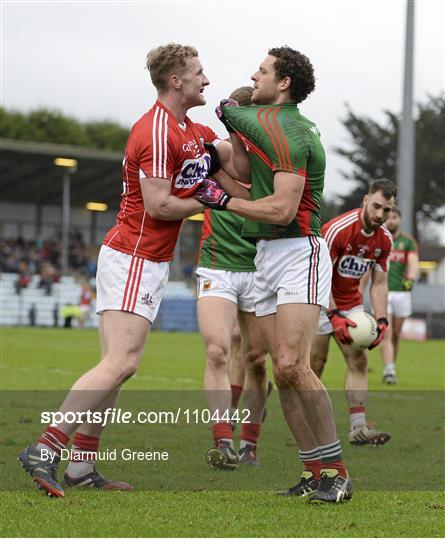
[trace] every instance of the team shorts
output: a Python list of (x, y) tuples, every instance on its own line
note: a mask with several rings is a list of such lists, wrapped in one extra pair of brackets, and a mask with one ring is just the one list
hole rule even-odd
[(245, 312), (254, 312), (254, 276), (255, 272), (235, 272), (215, 269), (211, 269), (204, 267), (198, 267), (196, 271), (197, 283), (197, 298), (212, 297), (217, 297), (224, 298), (237, 304), (239, 310)]
[(99, 255), (97, 268), (96, 285), (97, 290), (96, 311), (98, 315), (102, 315), (104, 311), (109, 310), (125, 311), (137, 314), (144, 317), (153, 323), (156, 317), (168, 281), (169, 267), (169, 262), (155, 262), (118, 251), (102, 244)]
[(312, 236), (309, 237), (293, 238), (270, 240), (260, 240), (257, 244), (257, 254), (255, 258), (256, 265), (254, 295), (256, 316), (263, 316), (276, 313), (277, 305), (293, 303), (315, 304), (325, 308), (328, 308), (332, 276), (332, 265), (327, 246), (323, 238)]
[[(327, 315), (327, 310), (322, 309), (320, 315), (319, 324), (317, 332), (317, 335), (328, 335), (333, 333), (333, 329), (330, 321)], [(340, 314), (347, 317), (354, 312), (364, 311), (363, 305), (359, 305), (347, 310), (339, 310)]]
[(411, 292), (407, 291), (389, 291), (388, 296), (388, 314), (392, 315), (396, 317), (403, 318), (409, 317), (412, 313), (412, 307)]
[(90, 305), (82, 304), (79, 307), (81, 315), (84, 316), (90, 315), (89, 314), (91, 310), (91, 306)]

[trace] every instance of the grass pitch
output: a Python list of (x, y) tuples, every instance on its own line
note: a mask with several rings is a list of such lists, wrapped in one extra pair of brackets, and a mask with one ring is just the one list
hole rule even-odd
[[(38, 435), (42, 428), (39, 419), (41, 409), (54, 410), (75, 379), (95, 363), (98, 356), (97, 333), (90, 331), (27, 329), (4, 329), (2, 333), (2, 397), (1, 440), (2, 536), (79, 537), (210, 536), (230, 537), (405, 536), (444, 536), (444, 410), (442, 393), (444, 381), (444, 342), (403, 343), (398, 367), (399, 385), (390, 388), (381, 384), (381, 363), (378, 350), (370, 354), (370, 381), (369, 418), (393, 435), (392, 440), (383, 448), (349, 448), (347, 444), (347, 408), (341, 391), (345, 370), (344, 362), (333, 343), (324, 381), (332, 394), (339, 432), (356, 490), (352, 501), (341, 505), (313, 507), (302, 499), (274, 497), (273, 492), (295, 484), (299, 470), (295, 446), (282, 417), (276, 394), (272, 394), (260, 444), (261, 466), (255, 469), (241, 468), (233, 473), (211, 470), (204, 462), (205, 450), (212, 444), (209, 425), (165, 425), (111, 426), (105, 431), (101, 447), (131, 448), (137, 450), (169, 450), (169, 462), (108, 462), (100, 464), (100, 470), (105, 476), (132, 482), (137, 490), (130, 493), (67, 491), (65, 499), (49, 499), (40, 494), (15, 461), (18, 451)], [(204, 359), (200, 335), (152, 333), (149, 339), (140, 371), (127, 385), (119, 405), (130, 410), (174, 410), (179, 406), (206, 406), (201, 393)]]

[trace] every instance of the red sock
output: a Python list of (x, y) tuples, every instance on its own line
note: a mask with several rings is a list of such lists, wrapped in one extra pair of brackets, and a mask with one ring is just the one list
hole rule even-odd
[(62, 449), (65, 449), (69, 439), (68, 435), (54, 427), (48, 426), (37, 441), (37, 444), (41, 444), (47, 446), (59, 456)]
[(237, 385), (231, 385), (231, 407), (236, 408), (237, 408), (241, 394), (243, 390), (243, 386)]
[(322, 463), (322, 469), (337, 469), (338, 472), (341, 477), (346, 478), (348, 477), (348, 474), (343, 462), (343, 460), (337, 460), (339, 461), (327, 462)]
[(261, 428), (261, 424), (243, 423), (242, 428), (240, 439), (245, 441), (256, 446), (260, 433)]
[(302, 463), (304, 464), (304, 470), (308, 471), (312, 473), (316, 479), (320, 480), (321, 469), (326, 467), (325, 466), (320, 458), (316, 460), (304, 461), (303, 459)]
[(72, 453), (75, 452), (76, 456), (74, 459), (72, 457), (71, 461), (92, 461), (96, 459), (96, 453), (99, 447), (99, 438), (97, 437), (87, 435), (82, 433), (76, 432), (72, 444)]
[(217, 422), (219, 423), (215, 423), (212, 427), (214, 440), (217, 442), (221, 439), (230, 439), (230, 441), (233, 437), (231, 424), (228, 422)]
[(361, 413), (365, 413), (365, 407), (363, 406), (358, 406), (356, 407), (350, 407), (349, 409), (349, 413), (352, 414)]

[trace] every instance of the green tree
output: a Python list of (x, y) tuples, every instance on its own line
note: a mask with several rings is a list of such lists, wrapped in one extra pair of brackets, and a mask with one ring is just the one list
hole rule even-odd
[(39, 142), (47, 142), (104, 149), (123, 151), (130, 131), (116, 123), (107, 121), (82, 123), (75, 119), (56, 111), (45, 109), (40, 109), (26, 113), (5, 110), (0, 108), (0, 137), (6, 139), (25, 140)]
[[(430, 95), (425, 102), (417, 105), (415, 116), (416, 147), (415, 166), (415, 190), (414, 213), (412, 217), (413, 231), (417, 234), (419, 226), (432, 222), (444, 222), (445, 215), (445, 94), (435, 97)], [(341, 211), (345, 211), (360, 205), (370, 183), (376, 178), (388, 178), (396, 181), (397, 145), (399, 123), (397, 115), (386, 110), (384, 121), (380, 123), (368, 117), (356, 115), (348, 106), (346, 117), (342, 121), (351, 138), (348, 148), (336, 147), (335, 152), (352, 162), (352, 169), (350, 173), (342, 172), (343, 176), (355, 184), (352, 193), (341, 197)]]

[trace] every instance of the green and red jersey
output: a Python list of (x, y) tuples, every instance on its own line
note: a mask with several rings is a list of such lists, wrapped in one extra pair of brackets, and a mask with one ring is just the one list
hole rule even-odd
[(297, 174), (305, 178), (305, 186), (295, 219), (287, 226), (276, 225), (245, 219), (242, 236), (267, 239), (301, 237), (312, 235), (321, 236), (320, 204), (324, 183), (326, 161), (325, 154), (316, 125), (305, 117), (301, 115), (296, 104), (280, 104), (282, 105), (223, 107), (224, 116), (243, 141), (249, 153), (252, 183), (251, 198), (255, 200), (274, 194), (274, 174), (281, 171)]
[(256, 246), (240, 236), (243, 228), (244, 218), (228, 212), (221, 212), (208, 209), (204, 212), (204, 217), (198, 266), (214, 269), (238, 272), (251, 272), (255, 271), (254, 258), (256, 254)]
[(416, 240), (411, 236), (405, 233), (400, 233), (397, 237), (393, 237), (393, 247), (390, 254), (390, 265), (388, 275), (388, 287), (389, 291), (403, 291), (403, 281), (405, 277), (407, 263), (408, 261), (408, 254), (411, 252), (418, 252), (418, 248)]

